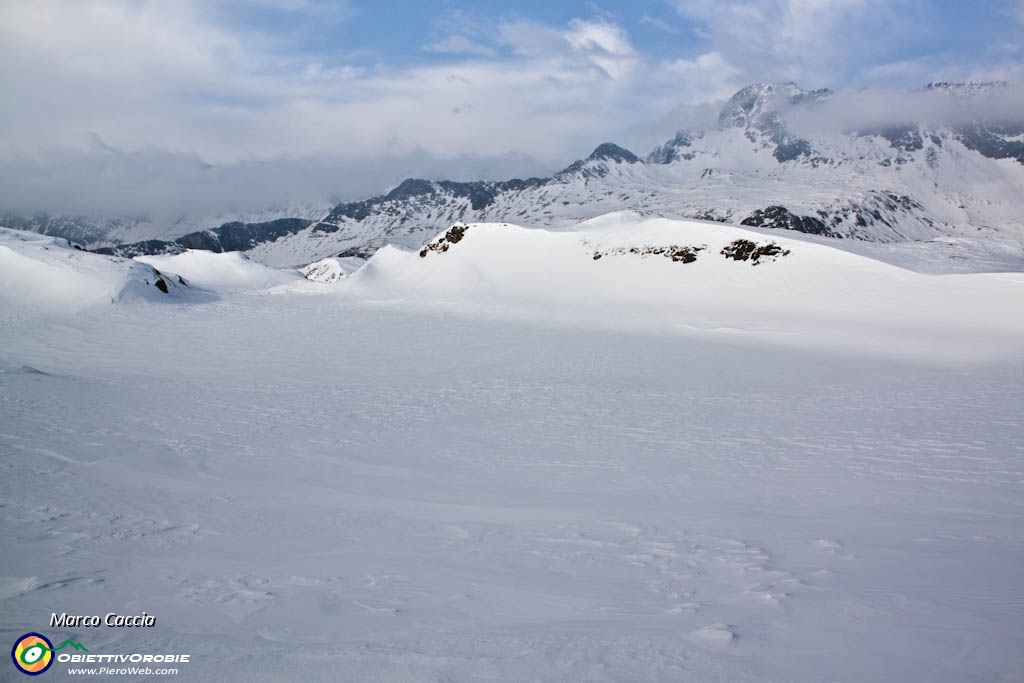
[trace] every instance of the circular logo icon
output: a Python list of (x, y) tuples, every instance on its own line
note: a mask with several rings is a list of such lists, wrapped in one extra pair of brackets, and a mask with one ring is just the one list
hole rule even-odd
[(24, 635), (16, 641), (11, 653), (15, 666), (22, 672), (28, 675), (38, 675), (43, 673), (52, 665), (54, 657), (52, 642), (42, 635), (37, 633), (29, 633)]

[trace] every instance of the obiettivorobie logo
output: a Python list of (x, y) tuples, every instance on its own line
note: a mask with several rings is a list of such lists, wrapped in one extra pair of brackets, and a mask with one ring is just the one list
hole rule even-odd
[(89, 652), (84, 646), (69, 639), (64, 641), (59, 647), (54, 648), (52, 642), (42, 634), (32, 632), (24, 635), (16, 641), (12, 651), (12, 659), (16, 667), (23, 673), (34, 676), (44, 673), (52, 665), (55, 652), (67, 646), (71, 646), (77, 651)]
[[(79, 666), (97, 664), (113, 665), (144, 664), (145, 668), (131, 666), (69, 669), (69, 674), (100, 674), (157, 675), (178, 674), (178, 668), (150, 669), (149, 664), (170, 663), (190, 663), (190, 654), (93, 654), (83, 645), (70, 639), (66, 640), (57, 647), (46, 637), (39, 633), (31, 632), (20, 637), (15, 643), (11, 653), (14, 665), (20, 672), (33, 676), (41, 674), (48, 670), (55, 661)], [(63, 652), (55, 654), (64, 648), (69, 648)]]

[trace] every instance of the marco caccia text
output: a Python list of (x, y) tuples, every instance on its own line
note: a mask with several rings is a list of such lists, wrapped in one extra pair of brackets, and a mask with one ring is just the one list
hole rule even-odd
[(134, 616), (117, 615), (116, 613), (109, 613), (102, 619), (98, 616), (74, 616), (63, 613), (59, 617), (56, 613), (52, 614), (50, 628), (64, 628), (97, 627), (104, 625), (110, 627), (155, 627), (155, 617), (143, 611), (142, 615)]

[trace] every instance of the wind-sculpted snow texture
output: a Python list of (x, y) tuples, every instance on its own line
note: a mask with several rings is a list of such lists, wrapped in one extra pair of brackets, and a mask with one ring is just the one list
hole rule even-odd
[[(96, 652), (188, 652), (180, 680), (622, 681), (1010, 681), (1024, 669), (1024, 605), (1019, 598), (1024, 544), (1024, 282), (1019, 274), (921, 275), (815, 243), (822, 237), (616, 215), (557, 231), (470, 223), (443, 253), (384, 249), (352, 276), (326, 285), (227, 254), (160, 256), (193, 276), (204, 297), (129, 298), (56, 310), (34, 308), (32, 291), (58, 298), (87, 266), (93, 281), (118, 282), (151, 266), (61, 248), (26, 233), (0, 233), (0, 257), (47, 261), (49, 270), (0, 268), (9, 296), (0, 297), (0, 543), (0, 629), (10, 638), (41, 629), (55, 644), (70, 638)], [(156, 615), (154, 629), (45, 629), (53, 613)], [(720, 254), (740, 239), (790, 252), (754, 266)], [(694, 262), (664, 257), (670, 245), (694, 248)], [(55, 664), (46, 676), (62, 681), (67, 673)], [(9, 663), (0, 680), (21, 678)]]

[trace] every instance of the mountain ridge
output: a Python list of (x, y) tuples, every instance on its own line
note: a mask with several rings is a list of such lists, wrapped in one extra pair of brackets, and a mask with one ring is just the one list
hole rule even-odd
[[(994, 252), (1007, 251), (1006, 263), (1024, 270), (1024, 222), (1017, 197), (1024, 196), (1024, 116), (1018, 120), (972, 120), (956, 125), (909, 123), (864, 126), (835, 133), (809, 133), (792, 126), (792, 116), (815, 117), (838, 96), (831, 89), (803, 90), (794, 83), (757, 83), (739, 90), (722, 108), (715, 127), (681, 131), (642, 157), (609, 141), (550, 177), (470, 182), (408, 178), (386, 193), (358, 201), (345, 202), (307, 218), (282, 217), (255, 223), (233, 222), (166, 240), (152, 240), (99, 247), (105, 253), (125, 255), (177, 253), (189, 248), (243, 251), (268, 265), (295, 266), (334, 256), (368, 257), (386, 243), (417, 250), (437, 232), (458, 221), (513, 221), (530, 226), (555, 228), (613, 211), (629, 210), (648, 215), (717, 221), (769, 229), (783, 229), (832, 238), (888, 243), (932, 241), (938, 239), (995, 240)], [(939, 83), (928, 84), (920, 91), (967, 102), (1009, 88), (1005, 83)]]

